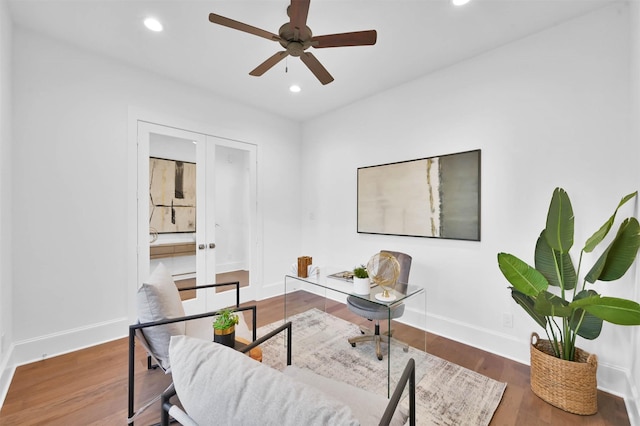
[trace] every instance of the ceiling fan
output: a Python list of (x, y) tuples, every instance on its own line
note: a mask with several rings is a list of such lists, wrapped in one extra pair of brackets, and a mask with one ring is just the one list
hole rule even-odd
[(306, 51), (309, 47), (320, 48), (351, 46), (374, 45), (378, 36), (375, 30), (360, 31), (317, 36), (313, 36), (311, 30), (306, 24), (310, 0), (291, 0), (291, 4), (286, 8), (290, 20), (281, 26), (277, 34), (254, 27), (213, 13), (208, 14), (210, 22), (245, 32), (277, 42), (286, 50), (277, 52), (249, 73), (253, 76), (260, 76), (270, 69), (287, 56), (299, 57), (302, 61), (324, 86), (335, 79), (330, 74), (312, 53)]

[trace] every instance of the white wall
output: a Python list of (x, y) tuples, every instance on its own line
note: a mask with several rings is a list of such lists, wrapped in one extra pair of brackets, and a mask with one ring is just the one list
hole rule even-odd
[(0, 403), (4, 398), (7, 388), (8, 376), (12, 373), (6, 369), (9, 357), (9, 344), (12, 340), (12, 321), (11, 250), (11, 175), (12, 168), (11, 155), (12, 131), (12, 89), (11, 85), (12, 57), (12, 25), (6, 1), (0, 0)]
[[(543, 228), (553, 188), (563, 186), (570, 194), (576, 216), (576, 245), (581, 245), (611, 214), (622, 196), (638, 189), (639, 145), (630, 134), (629, 15), (625, 5), (611, 7), (544, 31), (313, 120), (304, 124), (303, 175), (305, 192), (303, 216), (303, 252), (314, 257), (314, 263), (350, 267), (363, 262), (380, 249), (402, 250), (413, 256), (411, 282), (424, 285), (427, 291), (428, 330), (528, 364), (528, 339), (537, 326), (511, 299), (507, 282), (497, 268), (496, 253), (508, 251), (532, 263), (535, 240)], [(479, 148), (482, 152), (482, 242), (356, 234), (356, 167), (434, 156)], [(626, 381), (632, 364), (630, 343), (631, 329), (605, 325), (602, 335), (596, 342), (579, 341), (579, 346), (600, 356), (599, 386), (619, 394), (626, 390), (617, 383)], [(629, 298), (635, 295), (633, 270), (618, 282), (596, 286), (606, 294)], [(502, 313), (514, 314), (513, 328), (502, 328)], [(625, 206), (619, 214), (635, 214), (633, 207)], [(585, 261), (590, 265), (593, 257), (589, 255)]]
[(131, 247), (131, 213), (136, 207), (128, 205), (130, 192), (127, 170), (132, 150), (128, 143), (128, 116), (130, 107), (205, 125), (218, 135), (257, 144), (260, 168), (258, 177), (260, 210), (264, 223), (259, 224), (259, 240), (264, 254), (256, 285), (276, 284), (282, 280), (282, 273), (299, 253), (300, 230), (299, 207), (287, 204), (300, 190), (297, 167), (291, 168), (299, 156), (300, 127), (283, 118), (245, 107), (194, 87), (172, 81), (66, 45), (17, 27), (14, 36), (14, 122), (13, 267), (15, 271), (12, 304), (21, 307), (13, 312), (16, 363), (26, 362), (43, 354), (55, 354), (125, 335), (132, 318), (128, 318), (130, 294), (137, 287), (127, 270), (135, 258), (135, 247)]
[[(640, 120), (637, 119), (640, 117), (640, 2), (630, 2), (630, 62), (631, 92), (631, 129), (632, 140), (636, 145), (640, 143)], [(631, 367), (631, 377), (633, 377), (633, 385), (627, 400), (627, 406), (635, 408), (632, 410), (628, 410), (632, 425), (640, 425), (640, 328), (635, 328), (631, 354), (631, 356), (634, 361)], [(634, 300), (640, 301), (640, 285), (635, 285), (635, 296)], [(636, 268), (636, 283), (640, 282), (640, 268)], [(639, 162), (640, 158), (636, 157)], [(633, 404), (629, 403), (633, 400)], [(640, 188), (640, 181), (638, 185)]]

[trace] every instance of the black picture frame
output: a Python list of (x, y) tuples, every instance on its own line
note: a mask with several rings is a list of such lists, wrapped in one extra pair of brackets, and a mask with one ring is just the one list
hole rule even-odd
[(357, 168), (357, 233), (374, 234), (480, 241), (481, 234), (481, 149), (392, 163)]

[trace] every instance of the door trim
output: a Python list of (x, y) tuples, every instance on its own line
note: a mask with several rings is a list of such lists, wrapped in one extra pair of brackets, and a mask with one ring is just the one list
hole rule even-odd
[[(251, 281), (255, 283), (262, 283), (262, 271), (260, 267), (263, 257), (261, 249), (261, 239), (262, 231), (260, 217), (260, 205), (258, 201), (258, 185), (257, 187), (259, 152), (257, 144), (244, 141), (224, 135), (219, 129), (211, 125), (191, 121), (165, 114), (145, 110), (135, 107), (128, 107), (128, 132), (127, 203), (127, 215), (128, 219), (126, 248), (127, 262), (126, 268), (127, 280), (125, 284), (127, 297), (127, 313), (130, 323), (137, 321), (136, 302), (136, 294), (141, 281), (138, 262), (140, 233), (138, 219), (138, 183), (140, 178), (138, 164), (138, 122), (144, 122), (184, 131), (217, 138), (221, 144), (227, 144), (232, 147), (249, 151), (251, 158), (251, 174), (250, 172), (252, 200), (250, 219), (252, 229), (249, 259)], [(255, 285), (248, 285), (241, 294), (241, 302), (249, 300), (255, 300), (258, 290)]]

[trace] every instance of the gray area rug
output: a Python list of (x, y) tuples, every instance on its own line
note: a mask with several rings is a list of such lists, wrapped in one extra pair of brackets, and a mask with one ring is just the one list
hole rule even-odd
[[(393, 342), (389, 359), (386, 353), (386, 344), (383, 348), (384, 358), (381, 362), (376, 357), (374, 343), (359, 343), (354, 349), (346, 340), (360, 333), (358, 326), (316, 309), (312, 309), (291, 317), (293, 342), (292, 365), (309, 369), (320, 375), (345, 382), (358, 387), (387, 396), (387, 366), (391, 366), (391, 392), (395, 386), (395, 379), (399, 378), (409, 358), (416, 360), (416, 420), (419, 425), (488, 425), (503, 395), (506, 385), (475, 372), (411, 347), (405, 352), (401, 343)], [(264, 363), (280, 370), (286, 366), (285, 344), (284, 337), (280, 335), (262, 345)], [(279, 322), (259, 328), (258, 335), (263, 335), (283, 323)]]

